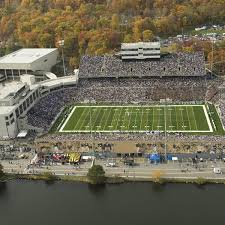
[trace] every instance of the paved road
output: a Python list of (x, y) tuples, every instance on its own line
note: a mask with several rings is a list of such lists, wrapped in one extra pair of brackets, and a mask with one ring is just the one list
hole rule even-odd
[[(214, 178), (221, 179), (225, 179), (225, 167), (225, 163), (221, 161), (213, 162), (209, 161), (202, 163), (198, 163), (198, 168), (193, 167), (191, 163), (186, 163), (170, 162), (166, 164), (157, 164), (159, 165), (149, 164), (145, 159), (140, 159), (138, 165), (132, 167), (123, 165), (118, 158), (117, 163), (118, 167), (106, 167), (106, 161), (102, 160), (96, 160), (96, 164), (99, 164), (103, 166), (105, 171), (106, 171), (106, 175), (111, 176), (117, 175), (117, 176), (133, 178), (151, 178), (155, 176), (159, 176), (167, 178), (196, 178), (200, 177), (213, 179)], [(87, 174), (88, 170), (91, 166), (91, 162), (89, 162), (82, 164), (78, 167), (75, 167), (71, 165), (57, 165), (37, 167), (26, 169), (28, 164), (29, 164), (29, 160), (15, 160), (12, 164), (7, 161), (2, 161), (3, 166), (5, 171), (9, 173), (36, 173), (51, 172), (57, 175), (66, 175), (83, 176)], [(223, 174), (213, 174), (213, 167), (220, 167), (224, 172)]]

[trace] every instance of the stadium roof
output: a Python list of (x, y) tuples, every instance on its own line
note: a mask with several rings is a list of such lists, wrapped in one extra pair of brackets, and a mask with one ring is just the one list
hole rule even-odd
[(25, 138), (27, 136), (28, 132), (27, 130), (24, 130), (20, 131), (20, 132), (17, 136), (17, 138)]
[(16, 108), (13, 106), (1, 106), (0, 115), (8, 114), (12, 112), (14, 112), (12, 111)]
[(58, 50), (55, 48), (24, 48), (9, 54), (5, 56), (0, 58), (0, 66), (1, 64), (10, 63), (16, 63), (14, 64), (21, 63), (31, 63), (56, 50)]
[(60, 85), (64, 84), (63, 85), (75, 84), (77, 81), (77, 77), (73, 75), (74, 76), (70, 76), (60, 77), (56, 79), (50, 79), (43, 81), (39, 83), (37, 84), (39, 84), (46, 87), (52, 87)]
[(136, 48), (160, 48), (160, 42), (139, 42), (135, 43), (122, 43), (121, 45), (121, 49), (125, 49)]
[(11, 94), (18, 92), (25, 84), (20, 82), (9, 82), (11, 83), (7, 83), (3, 85), (4, 84), (0, 84), (0, 100), (3, 100), (4, 99)]
[(58, 52), (58, 48), (24, 48), (0, 58), (0, 70), (7, 70), (3, 73), (5, 74), (8, 70), (18, 70), (37, 71), (50, 71), (53, 65), (54, 66), (57, 62)]

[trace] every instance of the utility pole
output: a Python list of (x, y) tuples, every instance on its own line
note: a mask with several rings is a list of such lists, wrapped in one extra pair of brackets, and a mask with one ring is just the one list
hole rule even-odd
[(212, 40), (212, 53), (211, 66), (211, 79), (213, 75), (213, 68), (214, 54), (214, 40)]
[(65, 65), (64, 52), (64, 40), (60, 40), (59, 42), (58, 40), (58, 43), (62, 50), (62, 56), (63, 66), (64, 76), (66, 76), (66, 70)]

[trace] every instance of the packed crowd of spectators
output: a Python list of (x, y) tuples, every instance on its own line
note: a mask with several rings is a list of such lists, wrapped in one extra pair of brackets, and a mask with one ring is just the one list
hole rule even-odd
[(79, 71), (79, 77), (82, 78), (105, 77), (160, 77), (167, 76), (172, 77), (176, 76), (180, 77), (185, 76), (205, 76), (205, 63), (204, 54), (200, 52), (192, 53), (181, 53), (162, 55), (160, 60), (123, 60), (118, 57), (114, 56), (90, 56), (86, 55), (82, 57), (80, 66)]
[[(118, 133), (94, 133), (90, 134), (88, 133), (84, 134), (80, 133), (70, 134), (62, 134), (46, 135), (41, 139), (43, 140), (50, 141), (54, 141), (58, 142), (63, 141), (72, 141), (76, 140), (83, 141), (91, 141), (89, 140), (98, 141), (105, 141), (109, 142), (118, 141), (135, 141), (139, 143), (147, 141), (156, 142), (165, 140), (165, 133), (163, 132), (159, 132), (137, 133), (127, 133), (119, 132), (121, 133), (116, 132)], [(224, 142), (224, 138), (223, 136), (215, 135), (199, 135), (199, 136), (182, 133), (171, 134), (167, 133), (166, 137), (168, 142), (169, 141), (190, 141), (190, 142), (194, 141), (199, 142), (201, 143), (202, 141), (210, 143), (217, 143)]]
[(134, 103), (146, 104), (168, 98), (174, 102), (195, 101), (201, 101), (205, 99), (208, 86), (214, 85), (218, 83), (218, 79), (206, 79), (201, 77), (189, 78), (185, 77), (181, 78), (168, 78), (119, 78), (121, 79), (113, 78), (89, 79), (80, 79), (78, 85), (73, 87), (60, 89), (61, 90), (54, 91), (41, 98), (37, 104), (28, 112), (28, 123), (33, 126), (41, 128), (46, 131), (51, 125), (56, 117), (61, 111), (65, 105), (81, 102), (96, 101), (94, 102), (129, 103)]
[(223, 125), (225, 128), (225, 100), (220, 99), (217, 103), (219, 107), (219, 110), (220, 116), (222, 120)]
[(29, 124), (35, 127), (41, 128), (45, 130), (47, 130), (50, 126), (54, 120), (56, 116), (60, 113), (60, 111), (66, 104), (70, 102), (73, 96), (72, 93), (74, 93), (75, 89), (63, 89), (52, 92), (46, 95), (37, 102), (31, 109), (28, 113), (27, 115), (28, 119), (28, 124)]

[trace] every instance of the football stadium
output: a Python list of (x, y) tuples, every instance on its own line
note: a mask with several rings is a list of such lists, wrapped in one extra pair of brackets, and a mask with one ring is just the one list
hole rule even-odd
[[(161, 54), (158, 43), (134, 43), (132, 44), (122, 44), (120, 53), (110, 56), (89, 56), (85, 55), (81, 60), (79, 71), (79, 79), (77, 87), (64, 90), (58, 92), (60, 98), (64, 101), (68, 99), (69, 104), (56, 121), (51, 131), (56, 134), (60, 135), (76, 135), (89, 138), (94, 136), (109, 139), (111, 134), (116, 134), (120, 137), (127, 134), (138, 135), (153, 135), (157, 136), (166, 132), (171, 134), (176, 133), (199, 135), (212, 135), (221, 134), (224, 132), (219, 110), (214, 104), (221, 96), (219, 89), (221, 80), (208, 73), (205, 68), (204, 55), (202, 52), (192, 53), (187, 53)], [(140, 52), (140, 47), (144, 53)]]
[[(118, 151), (136, 151), (136, 147), (145, 144), (161, 143), (161, 147), (165, 141), (171, 142), (172, 150), (178, 141), (189, 143), (197, 141), (214, 143), (223, 142), (225, 118), (225, 83), (223, 79), (206, 69), (204, 53), (200, 52), (187, 53), (183, 52), (169, 53), (161, 52), (159, 42), (140, 43), (121, 44), (121, 50), (113, 55), (85, 55), (81, 57), (79, 69), (73, 75), (56, 78), (48, 74), (48, 79), (40, 82), (33, 82), (35, 75), (29, 76), (20, 76), (21, 82), (14, 83), (16, 93), (2, 93), (2, 101), (1, 114), (5, 120), (6, 127), (1, 126), (0, 135), (14, 137), (23, 130), (37, 137), (36, 142), (44, 143), (49, 142), (71, 143), (70, 148), (77, 145), (80, 149), (84, 145), (92, 146), (95, 144), (116, 146)], [(133, 144), (121, 148), (117, 146), (129, 142)], [(15, 98), (6, 96), (18, 96), (18, 103), (15, 105)], [(6, 75), (9, 76), (10, 71), (6, 70)], [(10, 107), (5, 105), (8, 100)], [(2, 89), (6, 89), (6, 84)]]

